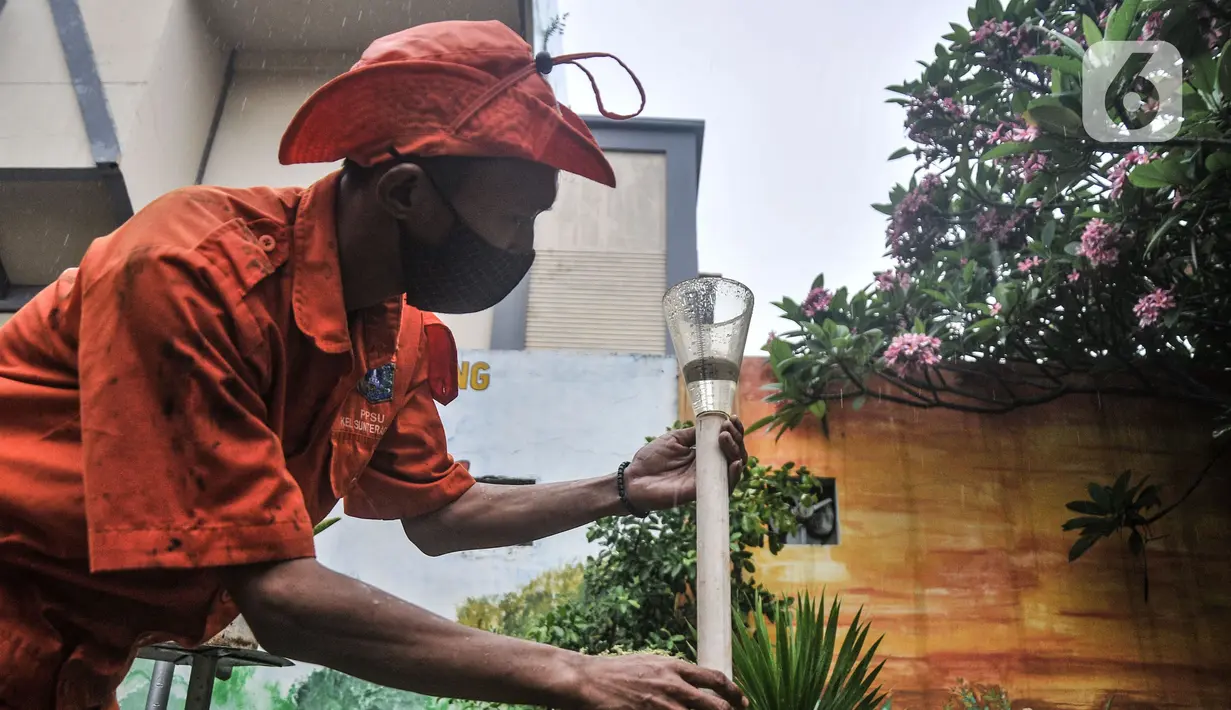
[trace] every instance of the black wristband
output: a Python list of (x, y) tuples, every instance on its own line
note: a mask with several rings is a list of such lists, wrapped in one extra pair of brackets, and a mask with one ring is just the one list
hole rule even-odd
[(630, 515), (639, 518), (644, 518), (649, 514), (641, 511), (632, 504), (627, 495), (627, 490), (625, 478), (625, 472), (631, 462), (624, 462), (619, 467), (616, 474), (616, 479), (619, 499)]

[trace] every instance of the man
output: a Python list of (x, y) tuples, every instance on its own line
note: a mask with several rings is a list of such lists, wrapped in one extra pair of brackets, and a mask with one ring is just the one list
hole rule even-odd
[[(241, 612), (267, 650), (386, 685), (435, 695), (572, 708), (730, 708), (744, 700), (721, 674), (660, 657), (594, 658), (462, 627), (317, 564), (311, 530), (342, 499), (350, 516), (401, 521), (409, 539), (429, 554), (513, 544), (555, 534), (606, 516), (665, 508), (693, 499), (693, 431), (668, 434), (645, 447), (614, 475), (529, 488), (478, 485), (448, 454), (435, 404), (456, 396), (456, 352), (450, 333), (429, 313), (481, 311), (505, 297), (530, 269), (534, 218), (555, 201), (558, 169), (614, 185), (612, 170), (581, 120), (557, 103), (540, 73), (579, 57), (531, 57), (531, 47), (499, 23), (452, 22), (420, 27), (377, 40), (352, 70), (319, 89), (296, 114), (279, 149), (283, 163), (346, 161), (345, 168), (305, 189), (183, 189), (162, 197), (90, 248), (80, 265), (46, 288), (0, 332), (0, 708), (115, 708), (114, 692), (139, 646), (160, 640), (195, 645), (209, 639)], [(733, 421), (721, 435), (733, 482), (745, 465), (741, 426)]]

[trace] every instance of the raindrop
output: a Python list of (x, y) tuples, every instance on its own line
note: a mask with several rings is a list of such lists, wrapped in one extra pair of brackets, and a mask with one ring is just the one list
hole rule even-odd
[(343, 16), (341, 25), (344, 29), (346, 27), (348, 16)]
[(247, 99), (246, 95), (241, 103), (241, 113), (243, 113), (245, 109), (247, 100)]
[(357, 21), (362, 21), (363, 15), (363, 9), (360, 9), (357, 17)]

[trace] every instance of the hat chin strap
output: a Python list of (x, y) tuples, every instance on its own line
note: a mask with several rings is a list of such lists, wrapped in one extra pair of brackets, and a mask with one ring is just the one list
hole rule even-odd
[[(536, 71), (544, 75), (549, 74), (554, 65), (567, 64), (575, 66), (585, 73), (591, 85), (600, 114), (608, 119), (617, 120), (626, 120), (636, 117), (645, 109), (646, 95), (643, 87), (637, 76), (624, 62), (614, 55), (602, 52), (575, 53), (551, 57), (547, 52), (540, 52), (531, 63), (496, 83), (481, 95), (450, 124), (450, 131), (457, 131), (498, 96)], [(605, 109), (595, 77), (579, 60), (594, 58), (610, 58), (619, 64), (632, 79), (640, 95), (640, 104), (637, 110), (630, 114), (620, 114)]]

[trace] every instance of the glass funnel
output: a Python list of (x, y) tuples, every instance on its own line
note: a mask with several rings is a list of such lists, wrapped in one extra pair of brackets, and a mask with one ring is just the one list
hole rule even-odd
[(754, 303), (753, 293), (746, 286), (734, 280), (712, 276), (703, 276), (679, 283), (668, 290), (663, 300), (665, 318), (695, 416), (716, 411), (731, 416), (736, 401), (739, 374)]

